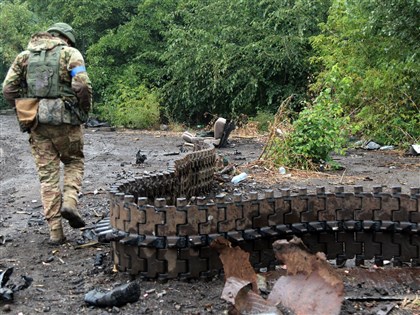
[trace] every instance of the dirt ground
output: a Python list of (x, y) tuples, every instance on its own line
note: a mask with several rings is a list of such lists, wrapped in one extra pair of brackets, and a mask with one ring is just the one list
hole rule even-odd
[[(46, 244), (48, 229), (42, 218), (42, 208), (39, 192), (40, 187), (28, 142), (28, 135), (20, 133), (15, 115), (0, 115), (0, 241), (0, 271), (13, 266), (14, 271), (10, 279), (12, 283), (21, 281), (22, 274), (33, 278), (33, 282), (29, 288), (15, 293), (14, 302), (7, 305), (0, 300), (0, 313), (19, 314), (23, 315), (40, 313), (67, 314), (226, 314), (230, 306), (220, 298), (224, 279), (217, 277), (209, 281), (183, 281), (171, 280), (164, 283), (136, 279), (142, 288), (139, 302), (120, 307), (102, 308), (87, 306), (84, 302), (84, 295), (93, 288), (107, 290), (131, 280), (127, 274), (112, 271), (109, 244), (83, 247), (82, 231), (71, 229), (65, 222), (65, 230), (68, 242), (62, 246), (54, 247)], [(250, 175), (241, 188), (246, 190), (271, 188), (275, 189), (307, 187), (309, 191), (323, 185), (330, 191), (336, 186), (362, 185), (365, 191), (370, 191), (375, 186), (383, 186), (385, 190), (399, 185), (406, 194), (411, 187), (420, 187), (420, 157), (409, 156), (395, 151), (379, 151), (351, 150), (344, 156), (334, 157), (345, 169), (339, 171), (306, 173), (295, 170), (287, 170), (286, 176), (271, 172), (255, 163), (263, 147), (263, 138), (236, 137), (232, 134), (229, 147), (216, 150), (222, 156)], [(151, 132), (114, 130), (107, 128), (86, 128), (85, 133), (85, 151), (86, 163), (83, 194), (80, 200), (80, 209), (90, 228), (109, 213), (106, 189), (121, 177), (129, 177), (149, 171), (164, 169), (168, 161), (176, 158), (182, 144), (181, 133), (162, 131)], [(415, 269), (412, 277), (414, 284), (411, 289), (400, 283), (394, 284), (399, 290), (392, 300), (392, 289), (385, 300), (346, 301), (341, 314), (420, 314), (419, 300), (412, 302), (413, 296), (420, 293), (420, 269)], [(140, 149), (148, 158), (142, 165), (135, 164), (136, 154)], [(360, 284), (344, 280), (349, 291), (356, 290)], [(98, 266), (94, 265), (95, 260), (101, 254), (104, 262)], [(227, 191), (233, 190), (228, 184), (218, 184)], [(411, 297), (404, 302), (404, 296)], [(386, 311), (392, 305), (392, 310)]]

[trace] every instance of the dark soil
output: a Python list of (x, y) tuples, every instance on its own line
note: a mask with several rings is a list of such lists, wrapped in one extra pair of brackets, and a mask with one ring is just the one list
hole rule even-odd
[[(47, 245), (48, 229), (43, 220), (38, 181), (34, 162), (30, 153), (27, 134), (20, 133), (16, 119), (13, 115), (1, 115), (0, 120), (0, 177), (1, 185), (0, 210), (0, 271), (14, 267), (9, 283), (19, 283), (23, 274), (34, 279), (29, 288), (16, 292), (12, 303), (0, 302), (0, 313), (23, 314), (49, 313), (54, 314), (218, 314), (228, 313), (229, 305), (220, 298), (223, 287), (223, 278), (217, 277), (208, 281), (195, 280), (187, 281), (170, 280), (165, 283), (136, 279), (142, 288), (139, 302), (119, 307), (103, 308), (87, 306), (84, 301), (85, 294), (96, 287), (107, 291), (132, 279), (125, 273), (114, 272), (109, 245), (78, 246), (86, 242), (81, 231), (71, 229), (65, 222), (65, 230), (68, 242), (61, 246), (54, 247)], [(395, 151), (377, 151), (351, 150), (345, 155), (334, 158), (345, 168), (338, 171), (315, 172), (309, 173), (288, 169), (286, 176), (268, 170), (256, 163), (263, 147), (262, 139), (231, 136), (229, 147), (217, 150), (218, 154), (237, 165), (238, 170), (245, 171), (250, 175), (238, 188), (244, 190), (271, 188), (275, 190), (289, 188), (293, 191), (305, 186), (310, 191), (321, 185), (331, 192), (337, 186), (345, 186), (348, 191), (354, 185), (362, 185), (367, 192), (375, 186), (381, 186), (386, 190), (399, 185), (404, 193), (409, 193), (410, 187), (420, 187), (420, 157), (408, 156)], [(176, 158), (182, 144), (181, 133), (130, 131), (121, 130), (113, 131), (108, 128), (87, 128), (85, 132), (85, 151), (86, 163), (83, 194), (80, 200), (80, 210), (90, 227), (108, 215), (109, 208), (106, 193), (107, 188), (122, 177), (130, 177), (150, 171), (165, 169), (167, 162)], [(420, 303), (411, 299), (419, 293), (420, 269), (415, 269), (410, 279), (414, 279), (410, 285), (396, 281), (388, 283), (387, 292), (380, 295), (389, 299), (376, 300), (346, 301), (341, 314), (420, 314)], [(341, 269), (345, 280), (347, 293), (351, 295), (363, 288), (364, 297), (378, 297), (378, 290), (356, 275), (349, 277), (352, 272), (350, 266), (346, 266), (350, 272), (346, 273)], [(136, 164), (136, 153), (140, 150), (147, 158), (143, 164)], [(216, 186), (227, 191), (233, 191), (231, 184), (217, 181)], [(103, 263), (97, 267), (93, 264), (99, 255), (103, 257)], [(386, 270), (399, 273), (399, 269), (389, 267), (384, 270), (383, 278), (387, 275)], [(386, 312), (386, 307), (392, 307), (390, 313)], [(403, 304), (404, 297), (410, 298)]]

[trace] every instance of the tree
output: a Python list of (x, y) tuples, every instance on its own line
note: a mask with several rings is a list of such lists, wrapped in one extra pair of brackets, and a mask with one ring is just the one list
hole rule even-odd
[(30, 37), (37, 29), (37, 20), (35, 15), (28, 9), (28, 5), (24, 2), (16, 1), (5, 1), (0, 3), (0, 45), (2, 53), (2, 62), (10, 64), (14, 59), (18, 53), (25, 49), (29, 41)]
[(132, 0), (75, 0), (71, 1), (61, 0), (27, 0), (28, 5), (35, 14), (49, 23), (64, 22), (69, 24), (74, 28), (77, 38), (77, 46), (82, 53), (85, 53), (88, 47), (96, 42), (110, 30), (114, 29), (130, 20), (131, 17), (136, 14), (138, 1)]
[[(17, 54), (25, 49), (29, 41), (31, 34), (38, 30), (36, 15), (31, 12), (25, 2), (21, 1), (1, 1), (0, 4), (0, 79), (3, 83), (7, 71)], [(2, 97), (0, 103), (0, 107), (5, 107), (6, 105)]]
[(329, 81), (332, 72), (338, 73), (334, 89), (335, 97), (347, 113), (352, 113), (355, 130), (384, 144), (396, 144), (406, 142), (415, 142), (420, 136), (419, 84), (420, 76), (419, 50), (420, 8), (417, 0), (393, 0), (384, 2), (377, 0), (348, 1), (335, 0), (330, 10), (328, 21), (322, 27), (323, 33), (313, 38), (313, 45), (317, 52), (317, 57), (312, 60), (321, 63), (325, 68), (318, 76), (313, 89), (317, 93), (323, 89), (324, 82)]
[(186, 0), (181, 2), (173, 17), (173, 22), (167, 34), (168, 45), (163, 57), (168, 71), (167, 75), (168, 79), (163, 89), (163, 97), (170, 115), (180, 119), (193, 120), (201, 120), (204, 112), (209, 112), (226, 116), (233, 116), (241, 112), (252, 115), (259, 110), (275, 110), (281, 100), (291, 94), (297, 95), (296, 100), (304, 99), (310, 71), (308, 60), (311, 52), (308, 37), (318, 33), (317, 23), (325, 19), (329, 1), (311, 1), (307, 0), (285, 1), (266, 0), (262, 1), (238, 1), (223, 0), (201, 1)]
[(100, 96), (99, 108), (102, 113), (106, 112), (109, 117), (117, 117), (122, 108), (119, 103), (128, 100), (114, 96), (130, 95), (135, 91), (142, 91), (146, 89), (152, 94), (154, 99), (160, 99), (156, 87), (159, 87), (164, 76), (164, 65), (160, 58), (166, 47), (164, 32), (168, 29), (167, 16), (176, 9), (177, 1), (169, 0), (147, 0), (138, 5), (136, 14), (131, 16), (127, 22), (110, 31), (99, 39), (95, 44), (91, 45), (88, 51), (88, 59), (92, 79), (95, 83), (95, 87)]
[(162, 74), (163, 65), (160, 60), (160, 56), (165, 48), (165, 43), (163, 33), (167, 27), (165, 17), (176, 8), (176, 1), (168, 0), (164, 1), (156, 0), (149, 0), (138, 5), (137, 13), (131, 16), (129, 21), (120, 25), (103, 36), (94, 44), (90, 46), (88, 53), (88, 60), (92, 68), (92, 75), (102, 93), (113, 92), (112, 87), (115, 82), (123, 79), (127, 85), (133, 86), (143, 82), (148, 86), (159, 86), (159, 81)]

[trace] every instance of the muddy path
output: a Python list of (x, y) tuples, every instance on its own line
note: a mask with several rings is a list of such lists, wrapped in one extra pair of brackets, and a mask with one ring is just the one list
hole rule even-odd
[[(47, 245), (48, 229), (43, 221), (38, 182), (34, 163), (30, 153), (27, 134), (20, 133), (15, 117), (11, 115), (0, 115), (0, 235), (4, 241), (0, 245), (0, 271), (13, 266), (14, 270), (10, 282), (20, 282), (22, 274), (34, 279), (29, 288), (15, 293), (14, 302), (8, 305), (0, 300), (0, 313), (23, 314), (51, 313), (56, 314), (224, 314), (230, 306), (220, 298), (223, 286), (223, 277), (216, 277), (208, 281), (191, 280), (187, 282), (172, 280), (164, 283), (138, 280), (141, 288), (141, 297), (139, 301), (130, 305), (104, 309), (87, 306), (84, 302), (84, 295), (93, 288), (111, 289), (132, 279), (128, 274), (113, 272), (113, 263), (110, 258), (110, 249), (106, 243), (87, 246), (82, 231), (71, 229), (66, 223), (64, 227), (68, 242), (62, 246), (54, 247)], [(276, 190), (286, 188), (296, 190), (300, 187), (307, 187), (309, 191), (323, 185), (328, 190), (338, 186), (350, 187), (354, 185), (362, 185), (367, 192), (377, 185), (387, 189), (399, 185), (404, 193), (408, 193), (411, 187), (420, 187), (420, 157), (409, 156), (393, 151), (380, 152), (376, 151), (352, 150), (345, 155), (334, 157), (345, 169), (339, 171), (307, 174), (296, 170), (287, 170), (286, 176), (271, 172), (255, 163), (263, 147), (262, 139), (231, 136), (230, 147), (218, 150), (218, 154), (237, 166), (242, 171), (246, 171), (250, 176), (238, 189), (247, 190), (272, 188)], [(177, 158), (182, 143), (181, 134), (163, 131), (151, 132), (118, 130), (113, 132), (108, 128), (87, 128), (85, 132), (85, 153), (86, 163), (83, 194), (80, 200), (80, 209), (90, 228), (108, 214), (109, 208), (106, 193), (107, 188), (121, 178), (127, 178), (152, 171), (165, 169), (167, 162)], [(392, 309), (387, 314), (419, 314), (419, 303), (403, 303), (404, 296), (410, 297), (420, 293), (420, 269), (415, 269), (410, 285), (397, 282), (390, 284), (386, 296), (397, 296), (402, 299), (347, 301), (341, 314), (376, 314), (392, 304)], [(346, 281), (348, 292), (356, 291), (362, 281), (356, 277), (351, 278), (356, 282)], [(136, 153), (140, 150), (147, 158), (144, 164), (136, 164)], [(219, 181), (214, 185), (228, 192), (233, 190), (230, 184)], [(376, 288), (365, 285), (367, 293), (377, 293)], [(95, 260), (102, 256), (102, 263), (95, 266)]]

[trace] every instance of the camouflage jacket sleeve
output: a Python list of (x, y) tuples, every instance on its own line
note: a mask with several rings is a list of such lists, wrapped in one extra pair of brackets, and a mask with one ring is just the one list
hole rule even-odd
[(71, 74), (71, 86), (77, 97), (79, 104), (84, 111), (87, 112), (91, 109), (92, 103), (92, 87), (91, 82), (86, 71), (83, 57), (79, 51), (73, 47), (69, 49), (70, 54), (68, 62), (68, 70)]
[(15, 99), (22, 97), (26, 94), (26, 68), (27, 62), (29, 55), (29, 51), (24, 51), (17, 56), (8, 71), (5, 79), (3, 83), (3, 95), (6, 100), (11, 106), (15, 107)]

